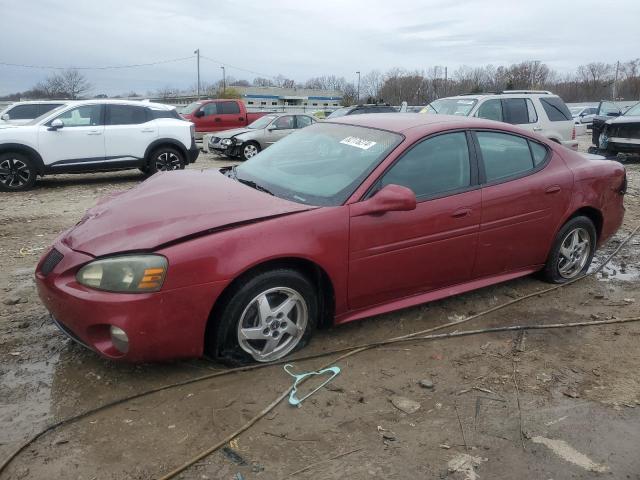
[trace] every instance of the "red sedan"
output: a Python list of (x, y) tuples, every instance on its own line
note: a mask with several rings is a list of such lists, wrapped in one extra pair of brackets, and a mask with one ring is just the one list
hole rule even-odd
[(36, 267), (39, 295), (60, 328), (73, 338), (106, 357), (134, 361), (150, 361), (209, 355), (229, 363), (278, 360), (307, 343), (317, 327), (342, 323), (427, 302), (541, 271), (550, 282), (566, 282), (586, 272), (595, 252), (623, 223), (626, 176), (621, 163), (588, 159), (546, 139), (506, 124), (467, 118), (405, 114), (390, 115), (374, 114), (323, 122), (296, 132), (238, 167), (204, 171), (190, 170), (157, 174), (135, 188), (97, 203), (78, 224), (62, 234)]

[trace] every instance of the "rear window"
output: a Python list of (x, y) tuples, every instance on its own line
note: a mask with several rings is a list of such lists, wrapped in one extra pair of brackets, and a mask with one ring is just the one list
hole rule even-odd
[(559, 97), (540, 97), (540, 101), (550, 121), (563, 121), (572, 120), (572, 116), (569, 110), (564, 103)]
[(236, 102), (232, 102), (224, 101), (222, 102), (218, 102), (218, 113), (221, 114), (239, 114), (240, 110), (239, 106)]
[(183, 119), (178, 113), (176, 109), (162, 110), (151, 109), (149, 110), (151, 118), (152, 119), (166, 118)]

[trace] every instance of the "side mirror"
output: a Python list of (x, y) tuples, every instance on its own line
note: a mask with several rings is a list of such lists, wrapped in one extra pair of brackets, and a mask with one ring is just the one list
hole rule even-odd
[(277, 127), (273, 125), (270, 126), (266, 128), (268, 129), (266, 130), (270, 131), (277, 130)]
[(195, 114), (194, 116), (198, 118), (201, 117), (203, 117), (205, 114), (203, 110), (198, 110)]
[(392, 211), (410, 211), (416, 209), (416, 197), (413, 191), (406, 187), (393, 184), (389, 184), (384, 187), (372, 197), (366, 200), (351, 205), (351, 216), (354, 217), (367, 215), (380, 214)]
[(9, 121), (10, 119), (10, 115), (7, 113), (3, 114), (0, 118), (1, 120), (5, 121)]
[(54, 119), (51, 123), (49, 129), (55, 131), (60, 129), (64, 127), (64, 123), (59, 119)]

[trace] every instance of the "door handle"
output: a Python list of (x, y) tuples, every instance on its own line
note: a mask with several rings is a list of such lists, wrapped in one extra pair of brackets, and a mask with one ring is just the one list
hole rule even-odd
[(239, 117), (238, 120), (240, 121), (244, 121), (244, 118), (243, 117)]
[(142, 129), (141, 132), (148, 133), (153, 133), (155, 130), (151, 128), (146, 128), (148, 129)]
[(455, 218), (459, 218), (467, 216), (471, 214), (472, 210), (471, 208), (468, 208), (464, 207), (466, 208), (461, 208), (455, 211), (450, 215)]
[(86, 134), (89, 135), (101, 135), (102, 133), (103, 132), (99, 131), (95, 130), (97, 131), (90, 131)]
[(560, 186), (556, 185), (548, 187), (547, 187), (545, 191), (546, 194), (551, 194), (555, 193), (560, 192), (561, 189)]
[(217, 117), (213, 120), (217, 122), (221, 121), (221, 118)]
[(535, 126), (533, 129), (533, 131), (541, 131), (542, 129), (543, 128), (539, 126)]

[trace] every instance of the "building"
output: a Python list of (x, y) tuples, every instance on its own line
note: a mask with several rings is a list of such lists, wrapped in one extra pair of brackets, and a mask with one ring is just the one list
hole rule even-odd
[(332, 110), (337, 108), (341, 105), (342, 97), (342, 92), (331, 90), (303, 89), (272, 87), (251, 87), (231, 86), (229, 87), (240, 93), (242, 99), (249, 110), (264, 109), (279, 109), (285, 107), (294, 107), (306, 110), (321, 110), (328, 109)]

